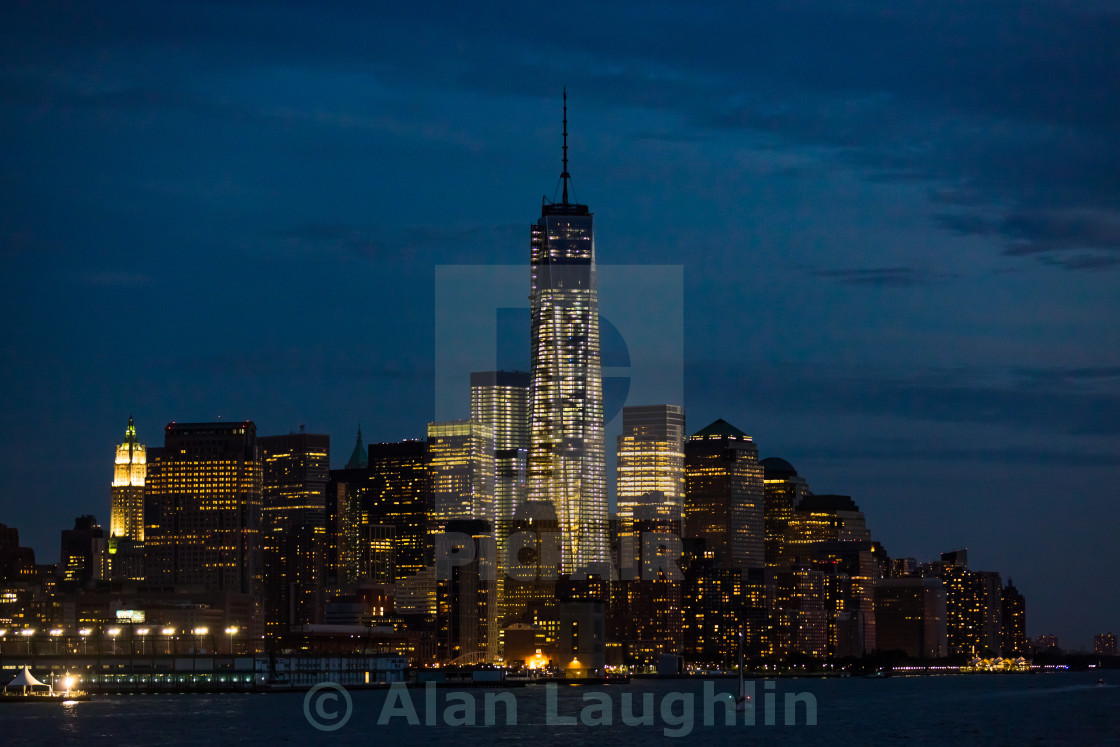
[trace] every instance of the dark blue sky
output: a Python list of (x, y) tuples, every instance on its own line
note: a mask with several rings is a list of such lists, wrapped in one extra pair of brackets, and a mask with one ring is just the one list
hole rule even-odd
[(891, 556), (931, 557), (967, 546), (972, 567), (1009, 574), (1028, 599), (1028, 633), (1056, 632), (1067, 646), (1088, 646), (1095, 631), (1120, 628), (1113, 548), (1120, 534), (1120, 136), (1120, 8), (1104, 1), (875, 2), (667, 3), (474, 4), (257, 2), (115, 3), (5, 2), (0, 37), (0, 249), (4, 257), (0, 514), (47, 562), (57, 560), (59, 530), (88, 511), (107, 522), (112, 453), (132, 413), (147, 444), (159, 444), (167, 421), (252, 418), (264, 435), (306, 427), (332, 435), (336, 465), (347, 458), (359, 420), (369, 440), (421, 437), (434, 412), (435, 270), (452, 264), (527, 265), (528, 228), (559, 177), (560, 88), (569, 90), (571, 165), (577, 197), (595, 211), (599, 263), (683, 267), (684, 397), (691, 431), (721, 416), (755, 436), (762, 455), (788, 458), (816, 491), (852, 494)]

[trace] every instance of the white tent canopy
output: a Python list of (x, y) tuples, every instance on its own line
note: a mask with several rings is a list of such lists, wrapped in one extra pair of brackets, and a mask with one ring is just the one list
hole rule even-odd
[(25, 664), (22, 670), (7, 686), (8, 688), (27, 687), (47, 687), (49, 686), (40, 681), (33, 676)]

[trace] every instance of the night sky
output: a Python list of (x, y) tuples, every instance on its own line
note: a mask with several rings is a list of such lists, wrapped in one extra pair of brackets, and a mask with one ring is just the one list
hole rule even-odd
[[(0, 522), (15, 526), (43, 563), (58, 559), (58, 532), (84, 512), (108, 523), (112, 455), (131, 413), (143, 442), (158, 446), (167, 422), (252, 419), (263, 436), (299, 429), (331, 434), (335, 467), (347, 460), (359, 422), (368, 441), (422, 437), (436, 410), (436, 274), (452, 265), (522, 265), (528, 295), (529, 228), (560, 174), (561, 90), (568, 87), (570, 165), (576, 197), (594, 211), (599, 264), (677, 268), (684, 294), (657, 311), (683, 328), (683, 397), (691, 432), (721, 416), (752, 435), (764, 456), (786, 457), (816, 492), (851, 494), (891, 556), (934, 560), (940, 552), (967, 546), (972, 569), (999, 571), (1027, 596), (1028, 634), (1057, 633), (1063, 647), (1090, 647), (1092, 633), (1120, 629), (1116, 549), (1120, 529), (1120, 5), (1096, 0), (707, 3), (566, 3), (60, 2), (8, 0), (0, 24), (0, 234), (3, 318)], [(529, 352), (507, 342), (525, 316), (499, 311), (499, 365), (527, 365)], [(604, 283), (603, 297), (657, 308), (661, 295)]]

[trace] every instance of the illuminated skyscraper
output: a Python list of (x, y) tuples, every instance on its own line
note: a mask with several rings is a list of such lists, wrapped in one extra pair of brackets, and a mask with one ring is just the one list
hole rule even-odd
[(749, 435), (720, 419), (689, 437), (685, 445), (686, 489), (684, 507), (685, 537), (705, 539), (718, 566), (739, 568), (743, 573), (752, 568), (761, 568), (765, 565), (764, 546), (764, 471), (757, 458), (757, 447)]
[(794, 518), (795, 508), (809, 492), (807, 483), (786, 460), (774, 457), (759, 460), (764, 469), (765, 487), (765, 507), (764, 511), (765, 539), (765, 554), (767, 567), (788, 567), (792, 561), (787, 546), (790, 521)]
[[(149, 582), (161, 585), (194, 585), (204, 590), (246, 595), (259, 605), (262, 590), (260, 528), (262, 492), (262, 470), (254, 422), (172, 423), (166, 427), (164, 448), (151, 450), (147, 480), (146, 573)], [(260, 620), (243, 621), (241, 625), (253, 625)]]
[(428, 463), (427, 444), (419, 439), (399, 442), (370, 444), (361, 461), (352, 456), (346, 469), (330, 471), (327, 508), (327, 573), (341, 585), (363, 582), (398, 583), (420, 572), (431, 555), (428, 533)]
[(655, 519), (658, 526), (652, 530), (680, 535), (684, 494), (684, 452), (685, 416), (683, 407), (675, 405), (654, 405), (650, 406), (623, 407), (622, 432), (617, 441), (617, 509), (620, 539), (620, 567), (636, 568), (634, 560), (641, 557), (641, 543), (634, 520), (639, 517), (647, 522)]
[(292, 626), (321, 623), (322, 591), (320, 584), (324, 563), (326, 489), (329, 471), (330, 439), (328, 435), (310, 434), (302, 431), (297, 433), (259, 438), (263, 470), (261, 525), (265, 603), (265, 622), (268, 633), (285, 633)]
[(607, 496), (605, 482), (605, 447), (596, 263), (592, 216), (587, 206), (568, 202), (570, 176), (567, 163), (566, 94), (561, 202), (543, 201), (541, 218), (531, 228), (531, 348), (529, 501), (550, 501), (556, 510), (562, 537), (562, 568), (565, 573), (610, 560)]
[(145, 446), (138, 442), (133, 419), (130, 415), (124, 441), (117, 446), (111, 494), (111, 508), (110, 535), (114, 538), (126, 538), (135, 542), (143, 542), (145, 537), (144, 530), (144, 490), (147, 467)]
[(494, 522), (494, 435), (490, 426), (468, 420), (432, 423), (428, 425), (428, 451), (429, 487), (431, 498), (431, 519), (428, 530), (435, 533), (443, 533), (447, 523), (452, 520), (479, 520), (487, 522), (493, 532)]
[(529, 373), (517, 371), (494, 371), (471, 373), (471, 421), (488, 426), (493, 430), (495, 470), (494, 497), (495, 517), (499, 538), (506, 532), (518, 505), (524, 502), (527, 492), (527, 466), (529, 443), (528, 397), (530, 380)]

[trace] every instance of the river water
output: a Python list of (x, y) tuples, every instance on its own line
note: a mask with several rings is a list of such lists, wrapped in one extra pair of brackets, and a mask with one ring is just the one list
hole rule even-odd
[(286, 745), (478, 745), (695, 744), (829, 744), (833, 745), (930, 744), (1120, 744), (1120, 685), (1096, 685), (1097, 673), (1037, 674), (924, 676), (878, 679), (783, 679), (753, 682), (753, 707), (740, 712), (725, 707), (722, 694), (735, 690), (735, 680), (637, 680), (626, 686), (532, 686), (508, 689), (402, 688), (391, 690), (341, 692), (328, 685), (313, 693), (100, 696), (89, 702), (69, 704), (0, 704), (0, 739), (4, 745), (208, 745), (239, 744)]

